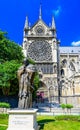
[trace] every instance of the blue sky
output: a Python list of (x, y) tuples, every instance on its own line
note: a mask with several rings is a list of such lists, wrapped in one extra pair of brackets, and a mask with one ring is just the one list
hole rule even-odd
[[(51, 23), (52, 17), (53, 15), (55, 20), (57, 31), (57, 36), (58, 38), (61, 42), (60, 46), (80, 46), (80, 0), (41, 0), (42, 6), (42, 18), (46, 24), (47, 24)], [(28, 16), (29, 21), (31, 24), (32, 25), (38, 20), (39, 14), (40, 0), (0, 0), (0, 29), (3, 31), (7, 31), (8, 33), (9, 38), (14, 41), (20, 44), (22, 44), (23, 36), (23, 30), (26, 16)]]

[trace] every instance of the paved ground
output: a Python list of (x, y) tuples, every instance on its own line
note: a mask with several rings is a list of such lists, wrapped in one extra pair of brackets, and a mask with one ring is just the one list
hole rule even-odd
[(78, 108), (73, 108), (70, 110), (71, 109), (66, 110), (68, 109), (63, 110), (61, 107), (51, 107), (43, 103), (44, 104), (39, 104), (41, 103), (38, 104), (34, 107), (38, 109), (38, 113), (40, 114), (44, 114), (42, 113), (49, 115), (47, 114), (51, 115), (49, 114), (54, 115), (64, 115), (62, 114), (66, 115), (70, 115), (68, 114), (73, 115), (80, 115), (80, 107)]

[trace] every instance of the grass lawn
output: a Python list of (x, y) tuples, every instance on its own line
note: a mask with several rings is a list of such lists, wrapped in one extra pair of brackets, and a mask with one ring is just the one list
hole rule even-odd
[[(80, 130), (80, 116), (37, 116), (37, 120), (39, 125), (40, 125), (40, 130)], [(8, 115), (6, 114), (0, 114), (0, 130), (6, 130), (8, 126)]]
[(8, 123), (8, 114), (0, 114), (0, 124), (2, 124), (7, 125)]
[(7, 130), (7, 126), (0, 126), (0, 130)]
[(8, 126), (8, 115), (6, 114), (0, 114), (0, 130), (6, 130)]
[(54, 116), (56, 117), (50, 116), (39, 116), (37, 117), (38, 123), (40, 126), (40, 130), (80, 130), (80, 116)]

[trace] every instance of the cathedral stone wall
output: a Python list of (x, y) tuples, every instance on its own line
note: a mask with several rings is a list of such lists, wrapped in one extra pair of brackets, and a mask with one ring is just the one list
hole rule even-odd
[(59, 47), (59, 40), (57, 40), (56, 30), (54, 18), (52, 18), (52, 22), (51, 26), (46, 25), (46, 23), (42, 20), (41, 15), (37, 21), (31, 28), (28, 23), (28, 19), (26, 18), (24, 30), (23, 45), (23, 52), (25, 56), (25, 58), (29, 58), (35, 61), (35, 65), (38, 71), (42, 73), (41, 85), (38, 91), (43, 92), (44, 92), (44, 97), (47, 101), (51, 102), (68, 103), (72, 104), (75, 106), (79, 106), (80, 102), (80, 47)]
[(79, 59), (80, 55), (79, 53), (80, 47), (71, 47), (70, 49), (70, 46), (68, 51), (67, 52), (68, 47), (66, 48), (67, 47), (63, 47), (64, 50), (63, 51), (61, 47), (60, 56), (60, 73), (61, 77), (60, 75), (61, 92), (61, 102), (73, 104), (75, 107), (79, 107), (80, 105), (80, 69), (79, 64), (80, 66), (80, 61)]

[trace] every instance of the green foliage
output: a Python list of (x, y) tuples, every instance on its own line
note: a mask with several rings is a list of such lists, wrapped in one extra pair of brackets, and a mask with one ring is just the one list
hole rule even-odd
[(7, 114), (0, 114), (0, 119), (8, 119), (9, 115)]
[(34, 87), (33, 96), (33, 100), (35, 100), (36, 96), (36, 92), (39, 86), (39, 75), (37, 71), (35, 74), (35, 75), (33, 83)]
[[(66, 116), (38, 116), (37, 119), (38, 123), (40, 126), (40, 130), (80, 130), (80, 122), (78, 120), (80, 117), (80, 116), (68, 116), (64, 115)], [(70, 120), (67, 120), (68, 119)]]
[(0, 86), (2, 89), (3, 94), (5, 95), (9, 95), (11, 93), (9, 92), (14, 90), (16, 92), (18, 87), (17, 72), (18, 68), (20, 67), (24, 57), (23, 56), (22, 49), (19, 45), (12, 41), (8, 39), (7, 34), (8, 33), (4, 32), (0, 31)]
[(71, 104), (66, 104), (66, 108), (69, 109), (73, 108), (73, 105)]
[(29, 63), (34, 65), (35, 63), (35, 61), (29, 58), (28, 59)]
[(60, 107), (61, 105), (62, 109), (65, 109), (66, 108), (66, 104), (61, 104)]
[[(45, 116), (37, 116), (38, 125), (40, 126), (40, 130), (80, 130), (80, 122), (78, 120), (80, 117), (80, 116), (66, 116), (68, 115), (62, 116), (47, 116), (43, 115)], [(8, 115), (4, 114), (0, 114), (0, 130), (6, 130), (8, 126), (5, 125), (8, 125)], [(62, 117), (64, 119), (59, 119)], [(65, 120), (68, 118), (70, 120)]]
[(38, 89), (39, 83), (39, 74), (36, 72), (34, 79), (34, 84), (36, 91)]
[(7, 32), (2, 32), (0, 29), (0, 40), (3, 40), (5, 38), (6, 40), (7, 36)]
[(7, 33), (0, 31), (0, 62), (2, 63), (6, 61), (14, 60), (18, 60), (18, 61), (22, 62), (23, 58), (22, 48), (17, 44), (14, 42), (8, 39), (6, 33), (7, 35)]
[(0, 130), (6, 130), (7, 128), (7, 126), (0, 126)]
[(5, 102), (0, 102), (0, 108), (10, 108), (10, 104)]
[[(77, 121), (79, 121), (80, 119), (80, 114), (79, 116), (75, 115), (59, 115), (57, 116), (39, 116), (37, 117), (38, 119), (41, 123), (46, 122), (49, 120), (57, 121), (64, 120)], [(46, 119), (48, 120), (45, 120)]]
[(0, 130), (6, 130), (8, 126), (8, 119), (9, 115), (7, 114), (0, 114)]
[(19, 63), (18, 62), (18, 61), (13, 60), (11, 61), (6, 61), (5, 63), (1, 64), (0, 65), (0, 87), (2, 88), (4, 96), (5, 95), (9, 95), (10, 87), (12, 87), (16, 85), (16, 88), (18, 83), (17, 76), (17, 72), (18, 68), (22, 65)]
[(80, 120), (80, 116), (70, 115), (62, 115), (60, 116), (55, 116), (55, 119), (59, 121), (62, 120), (66, 120), (75, 121), (79, 121)]
[(71, 104), (61, 104), (60, 107), (61, 105), (62, 109), (66, 109), (65, 108), (69, 109), (73, 108), (73, 105)]

